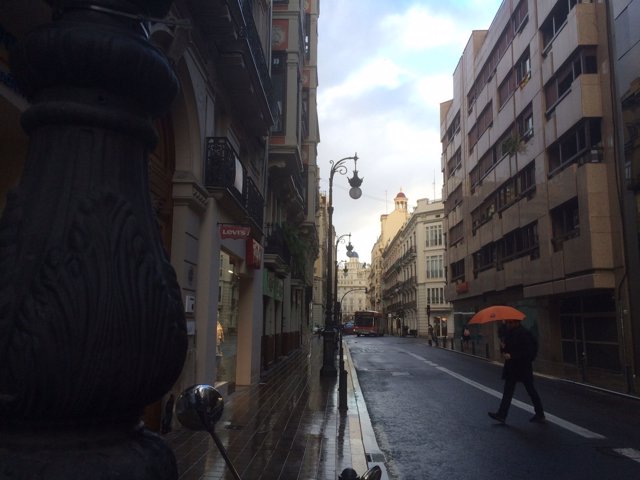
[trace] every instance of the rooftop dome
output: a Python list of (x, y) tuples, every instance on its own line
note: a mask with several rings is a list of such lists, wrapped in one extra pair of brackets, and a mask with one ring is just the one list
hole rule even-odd
[(396, 198), (406, 198), (406, 196), (402, 191), (400, 192), (396, 195)]

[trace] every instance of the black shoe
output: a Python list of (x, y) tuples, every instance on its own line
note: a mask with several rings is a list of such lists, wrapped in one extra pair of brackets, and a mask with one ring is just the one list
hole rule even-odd
[(546, 416), (537, 414), (532, 417), (531, 417), (529, 421), (533, 423), (537, 423), (542, 424), (546, 423)]
[(488, 412), (488, 416), (493, 419), (499, 422), (504, 424), (506, 420), (507, 419), (498, 413), (490, 412)]

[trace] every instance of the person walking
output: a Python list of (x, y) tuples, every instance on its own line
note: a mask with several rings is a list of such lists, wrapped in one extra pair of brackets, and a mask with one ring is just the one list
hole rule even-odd
[(428, 334), (427, 332), (428, 338), (428, 342), (430, 346), (432, 346), (434, 335), (434, 329), (433, 327), (429, 322), (428, 327)]
[(471, 334), (469, 328), (465, 324), (462, 335), (463, 347), (463, 351), (465, 351), (469, 344), (471, 338)]
[(521, 382), (524, 386), (533, 403), (535, 414), (529, 421), (537, 423), (545, 423), (546, 419), (541, 399), (533, 384), (533, 368), (532, 364), (537, 354), (538, 344), (532, 333), (521, 325), (521, 321), (507, 320), (502, 349), (505, 360), (501, 377), (505, 380), (501, 402), (497, 412), (488, 412), (489, 417), (501, 423), (505, 423), (515, 390), (516, 382)]

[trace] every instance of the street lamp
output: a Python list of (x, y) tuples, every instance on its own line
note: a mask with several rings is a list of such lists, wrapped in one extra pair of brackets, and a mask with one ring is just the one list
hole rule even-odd
[(337, 371), (335, 361), (336, 336), (335, 323), (335, 319), (333, 315), (333, 300), (332, 296), (334, 260), (333, 259), (333, 243), (332, 239), (333, 225), (332, 221), (333, 211), (332, 195), (333, 183), (333, 179), (336, 172), (346, 176), (347, 170), (346, 163), (349, 159), (354, 161), (353, 177), (348, 179), (351, 188), (349, 192), (350, 197), (357, 200), (362, 194), (360, 186), (364, 180), (358, 177), (357, 164), (358, 157), (356, 152), (353, 157), (346, 157), (334, 162), (332, 159), (330, 162), (331, 166), (329, 178), (329, 190), (327, 208), (328, 217), (327, 238), (326, 288), (325, 311), (325, 327), (323, 335), (323, 365), (320, 373), (324, 376), (337, 376)]

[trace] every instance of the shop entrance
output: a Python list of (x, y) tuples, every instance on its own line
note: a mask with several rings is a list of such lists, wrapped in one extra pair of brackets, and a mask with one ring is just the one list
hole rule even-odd
[(560, 304), (560, 314), (563, 360), (565, 364), (570, 364), (581, 368), (592, 367), (620, 372), (621, 367), (619, 353), (619, 345), (614, 303), (612, 293), (607, 292), (563, 299)]

